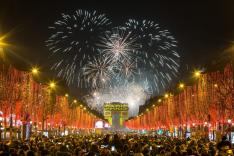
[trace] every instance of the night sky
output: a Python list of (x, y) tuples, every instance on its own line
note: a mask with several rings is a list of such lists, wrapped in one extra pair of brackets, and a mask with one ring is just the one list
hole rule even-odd
[(22, 68), (22, 61), (29, 65), (38, 64), (45, 72), (49, 73), (47, 69), (49, 63), (48, 59), (49, 53), (48, 49), (45, 45), (44, 41), (47, 40), (50, 34), (48, 28), (56, 20), (61, 17), (61, 13), (72, 13), (77, 9), (97, 10), (100, 13), (106, 13), (116, 25), (119, 25), (129, 18), (144, 19), (155, 20), (163, 29), (168, 29), (177, 40), (178, 42), (179, 52), (181, 56), (182, 68), (185, 68), (186, 63), (191, 69), (194, 67), (199, 67), (208, 62), (223, 51), (234, 39), (234, 0), (205, 1), (207, 0), (200, 1), (196, 0), (192, 2), (187, 0), (178, 2), (172, 1), (158, 0), (153, 3), (145, 0), (133, 1), (133, 3), (121, 1), (104, 1), (100, 2), (96, 1), (83, 1), (77, 0), (72, 2), (67, 0), (65, 1), (40, 1), (6, 0), (7, 2), (1, 1), (0, 8), (0, 29), (2, 33), (12, 32), (8, 40), (14, 47), (10, 50), (17, 55), (18, 60), (14, 60), (15, 64), (20, 68)]

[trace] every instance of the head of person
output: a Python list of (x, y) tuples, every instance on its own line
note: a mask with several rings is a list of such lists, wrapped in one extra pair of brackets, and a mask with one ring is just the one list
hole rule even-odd
[(119, 138), (117, 134), (114, 135), (114, 140), (118, 140)]
[(35, 156), (34, 152), (30, 150), (29, 149), (26, 153), (26, 156)]
[(24, 153), (23, 149), (19, 149), (17, 153), (17, 155), (22, 156), (20, 155), (24, 155)]
[(228, 140), (226, 139), (228, 138), (224, 135), (223, 137), (222, 135), (222, 141)]
[(96, 144), (92, 144), (90, 150), (91, 151), (95, 153), (98, 153), (99, 151), (98, 146)]

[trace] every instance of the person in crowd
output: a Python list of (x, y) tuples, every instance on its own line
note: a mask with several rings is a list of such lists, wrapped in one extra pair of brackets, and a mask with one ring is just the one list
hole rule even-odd
[(221, 142), (220, 142), (217, 144), (217, 148), (220, 156), (221, 155), (227, 155), (225, 154), (233, 155), (232, 149), (232, 145), (231, 142), (228, 141), (226, 136), (224, 135), (222, 138)]

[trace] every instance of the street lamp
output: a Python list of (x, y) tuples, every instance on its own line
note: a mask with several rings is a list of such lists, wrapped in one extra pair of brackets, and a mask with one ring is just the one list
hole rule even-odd
[(201, 71), (197, 70), (194, 72), (194, 77), (199, 78), (201, 75)]
[[(52, 98), (52, 94), (56, 87), (56, 83), (54, 81), (50, 81), (47, 87), (49, 95), (49, 102), (48, 100), (49, 105), (51, 105), (53, 101)], [(44, 132), (44, 121), (46, 122), (46, 131), (48, 131), (47, 126), (48, 126), (47, 121), (47, 114), (48, 116), (47, 112), (46, 115), (44, 111), (43, 114), (43, 118), (42, 122), (43, 122), (42, 124), (43, 128), (42, 128)], [(44, 108), (47, 109), (49, 108), (45, 108), (45, 103), (42, 104), (44, 104)], [(52, 109), (51, 111), (51, 117), (52, 115)]]
[(49, 83), (49, 87), (52, 89), (54, 89), (56, 86), (55, 81), (54, 83), (53, 81)]
[(180, 83), (179, 86), (180, 89), (182, 89), (186, 86), (182, 83)]
[(2, 136), (1, 138), (2, 134), (2, 127), (3, 129), (2, 121), (3, 123), (2, 111), (1, 113), (0, 116), (1, 114), (0, 119), (0, 141), (2, 140)]
[(228, 124), (228, 129), (229, 141), (231, 141), (231, 137), (232, 127), (232, 120), (230, 119), (227, 120)]
[(4, 47), (8, 46), (8, 44), (3, 40), (8, 36), (6, 35), (2, 35), (4, 36), (0, 37), (0, 54), (1, 58), (5, 59), (4, 58), (5, 56), (4, 51)]
[(10, 44), (8, 44), (3, 40), (8, 36), (6, 35), (2, 35), (4, 36), (0, 37), (0, 48), (2, 48), (8, 46)]
[(3, 47), (4, 43), (0, 37), (0, 47)]
[(37, 75), (39, 72), (39, 71), (37, 67), (33, 67), (31, 71), (33, 75)]

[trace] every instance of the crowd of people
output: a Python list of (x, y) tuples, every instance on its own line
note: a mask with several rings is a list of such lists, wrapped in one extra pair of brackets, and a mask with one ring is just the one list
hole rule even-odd
[(104, 135), (90, 134), (88, 135), (74, 135), (55, 137), (33, 136), (28, 140), (20, 141), (22, 140), (2, 141), (0, 144), (0, 155), (7, 156), (9, 155), (14, 156), (82, 156), (158, 156), (156, 155), (163, 156), (204, 156), (220, 156), (233, 155), (231, 143), (223, 136), (222, 141), (217, 143), (213, 141), (210, 141), (206, 138), (193, 138), (181, 139), (168, 137), (164, 136), (150, 135), (124, 134), (106, 134)]

